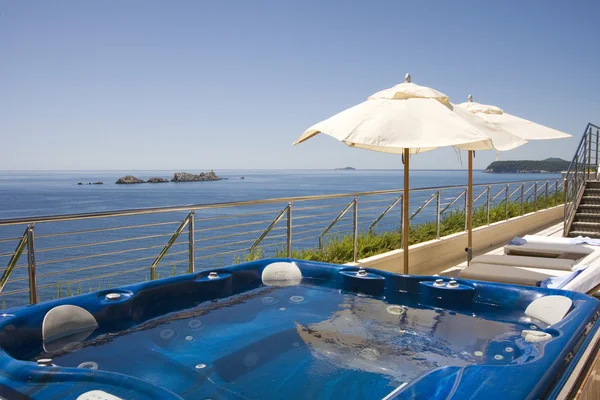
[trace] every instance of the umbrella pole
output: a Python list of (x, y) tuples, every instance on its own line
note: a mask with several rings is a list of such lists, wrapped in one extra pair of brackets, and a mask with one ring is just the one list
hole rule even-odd
[(408, 274), (409, 268), (409, 229), (410, 225), (409, 216), (409, 157), (410, 153), (409, 149), (405, 148), (404, 151), (404, 177), (403, 200), (403, 230), (402, 234), (403, 254), (403, 270), (404, 274)]
[(472, 183), (473, 165), (473, 151), (469, 149), (468, 154), (468, 191), (467, 216), (468, 243), (467, 252), (467, 264), (468, 266), (472, 258), (472, 236), (473, 202)]

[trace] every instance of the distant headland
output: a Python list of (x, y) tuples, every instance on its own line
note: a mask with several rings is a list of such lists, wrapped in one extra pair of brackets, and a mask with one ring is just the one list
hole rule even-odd
[(335, 168), (335, 170), (344, 171), (354, 171), (357, 169), (353, 167), (343, 167), (341, 168)]
[(569, 168), (570, 162), (559, 158), (548, 158), (544, 160), (529, 160), (507, 161), (497, 161), (493, 162), (485, 169), (484, 173), (557, 173), (565, 171)]
[[(223, 179), (217, 176), (212, 170), (206, 173), (194, 174), (183, 172), (179, 172), (174, 174), (170, 182), (186, 182), (209, 181), (214, 181)], [(153, 183), (165, 183), (170, 181), (165, 178), (157, 177), (153, 177), (145, 181), (136, 177), (132, 175), (128, 175), (118, 179), (115, 183), (118, 184), (130, 184)]]

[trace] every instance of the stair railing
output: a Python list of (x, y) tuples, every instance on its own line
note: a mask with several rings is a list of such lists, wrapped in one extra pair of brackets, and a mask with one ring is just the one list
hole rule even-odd
[(564, 193), (565, 197), (564, 214), (564, 235), (567, 235), (573, 222), (577, 208), (585, 191), (586, 183), (591, 180), (598, 180), (599, 160), (599, 145), (600, 127), (593, 124), (589, 123), (586, 128), (564, 178)]

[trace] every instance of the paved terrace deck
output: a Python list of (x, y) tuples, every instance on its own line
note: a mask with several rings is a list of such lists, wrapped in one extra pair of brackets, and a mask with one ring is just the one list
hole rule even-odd
[[(537, 232), (533, 232), (529, 234), (535, 235), (551, 237), (563, 237), (563, 222), (561, 222)], [(452, 277), (457, 277), (459, 272), (463, 269), (467, 267), (467, 260), (457, 265), (451, 267), (441, 272), (437, 275)], [(502, 246), (483, 254), (492, 255), (504, 255), (504, 250), (503, 246)]]

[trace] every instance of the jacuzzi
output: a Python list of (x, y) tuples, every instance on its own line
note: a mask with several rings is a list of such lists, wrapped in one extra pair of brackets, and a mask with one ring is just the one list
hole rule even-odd
[(246, 399), (520, 399), (555, 398), (597, 329), (600, 304), (595, 298), (572, 292), (425, 276), (407, 276), (354, 267), (285, 259), (269, 259), (127, 286), (6, 311), (0, 318), (0, 399)]

